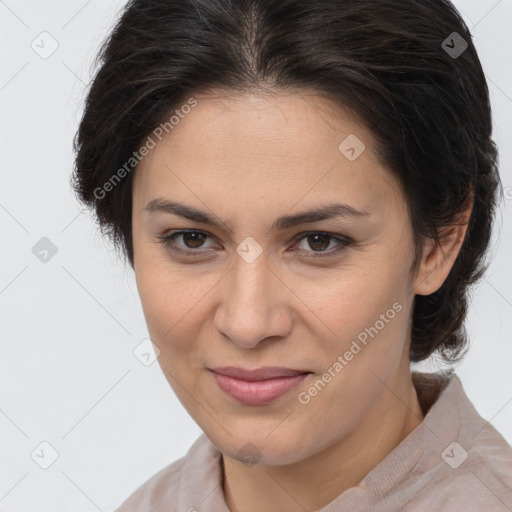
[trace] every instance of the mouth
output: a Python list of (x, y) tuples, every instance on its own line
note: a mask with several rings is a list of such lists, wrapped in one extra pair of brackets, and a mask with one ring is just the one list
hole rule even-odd
[(256, 369), (246, 369), (231, 367), (209, 369), (219, 388), (226, 394), (232, 398), (237, 402), (244, 405), (265, 405), (273, 402), (289, 392), (305, 379), (312, 372), (305, 370), (297, 370), (288, 368), (276, 367), (267, 367)]

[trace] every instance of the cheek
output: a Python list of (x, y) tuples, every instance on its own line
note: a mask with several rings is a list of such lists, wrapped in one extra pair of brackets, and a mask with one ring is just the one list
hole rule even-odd
[(187, 269), (183, 269), (153, 260), (145, 263), (140, 259), (140, 265), (136, 272), (136, 282), (147, 326), (152, 339), (156, 342), (162, 352), (188, 352), (198, 339), (198, 330), (207, 322), (205, 307), (209, 291), (219, 282), (219, 277), (205, 273), (200, 276), (193, 274)]
[[(307, 307), (305, 313), (317, 326), (315, 330), (325, 332), (332, 339), (346, 342), (379, 320), (381, 314), (386, 314), (396, 301), (402, 303), (406, 286), (405, 276), (395, 268), (374, 265), (368, 261), (368, 264), (362, 263), (349, 269), (345, 268), (315, 281), (313, 286), (312, 282), (305, 283), (298, 281), (293, 288), (295, 293)], [(400, 317), (391, 311), (389, 316)]]

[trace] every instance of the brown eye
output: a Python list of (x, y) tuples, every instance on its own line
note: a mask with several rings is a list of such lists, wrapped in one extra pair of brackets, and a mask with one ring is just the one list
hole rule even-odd
[(182, 234), (183, 240), (186, 246), (187, 247), (193, 249), (199, 249), (204, 242), (206, 235), (196, 232), (187, 232)]
[[(303, 248), (298, 248), (299, 252), (309, 253), (305, 258), (310, 258), (327, 257), (335, 255), (351, 245), (352, 241), (350, 239), (343, 237), (321, 232), (305, 233), (300, 239), (300, 243), (307, 241), (303, 246)], [(327, 250), (333, 241), (338, 245), (333, 249)]]
[[(302, 235), (299, 239), (299, 245), (304, 242), (307, 241), (302, 248), (297, 249), (299, 253), (304, 253), (306, 259), (324, 258), (334, 256), (344, 250), (351, 245), (353, 241), (345, 237), (322, 232), (309, 232)], [(200, 256), (207, 253), (211, 253), (212, 248), (204, 245), (208, 238), (212, 238), (206, 233), (194, 230), (185, 231), (181, 230), (165, 234), (159, 237), (159, 242), (168, 250), (180, 255), (189, 256)], [(182, 243), (176, 243), (181, 236)], [(334, 241), (334, 248), (329, 248)]]
[[(199, 255), (206, 252), (211, 252), (208, 250), (200, 250), (204, 245), (205, 241), (210, 237), (205, 233), (193, 230), (191, 231), (176, 231), (171, 233), (165, 234), (159, 238), (159, 242), (167, 249), (178, 254), (191, 255)], [(179, 245), (176, 241), (180, 236), (183, 242)]]
[[(324, 250), (328, 248), (332, 237), (320, 234), (315, 234), (317, 235), (311, 235), (306, 238), (309, 240), (309, 246), (314, 250)], [(312, 242), (310, 241), (313, 240)]]

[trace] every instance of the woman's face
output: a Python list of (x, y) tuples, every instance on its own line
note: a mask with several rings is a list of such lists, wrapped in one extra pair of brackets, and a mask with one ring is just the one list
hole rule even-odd
[[(133, 183), (134, 265), (138, 289), (152, 342), (159, 348), (159, 364), (175, 393), (191, 416), (223, 454), (243, 461), (254, 452), (259, 462), (274, 465), (290, 464), (324, 450), (354, 430), (388, 391), (387, 388), (409, 374), (409, 319), (416, 285), (409, 272), (413, 261), (413, 235), (403, 195), (394, 176), (377, 162), (370, 133), (346, 113), (317, 95), (196, 95), (194, 108), (183, 108), (178, 124), (162, 140), (152, 135), (157, 144), (139, 165)], [(279, 396), (267, 391), (285, 380), (275, 380), (264, 390), (262, 384), (244, 385), (258, 390), (244, 394), (243, 385), (236, 387), (229, 378), (216, 377), (212, 370), (226, 365), (250, 370), (271, 365), (310, 373), (295, 379), (286, 379), (295, 387)], [(168, 202), (203, 212), (219, 224), (208, 224), (205, 220), (191, 220), (172, 212)], [(338, 213), (322, 219), (300, 218), (300, 213), (339, 204)], [(238, 398), (221, 389), (222, 381), (231, 390), (242, 388)], [(193, 232), (168, 238), (166, 246), (161, 238), (182, 230)], [(297, 223), (277, 220), (298, 217)]]

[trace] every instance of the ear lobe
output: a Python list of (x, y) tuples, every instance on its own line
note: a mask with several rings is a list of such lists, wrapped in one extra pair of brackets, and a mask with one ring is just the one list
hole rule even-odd
[(429, 295), (437, 291), (445, 281), (459, 253), (465, 238), (472, 210), (472, 206), (473, 194), (471, 193), (469, 200), (469, 207), (457, 216), (452, 224), (442, 229), (439, 233), (440, 244), (433, 239), (428, 239), (425, 244), (424, 251), (415, 282), (414, 293), (418, 295)]

